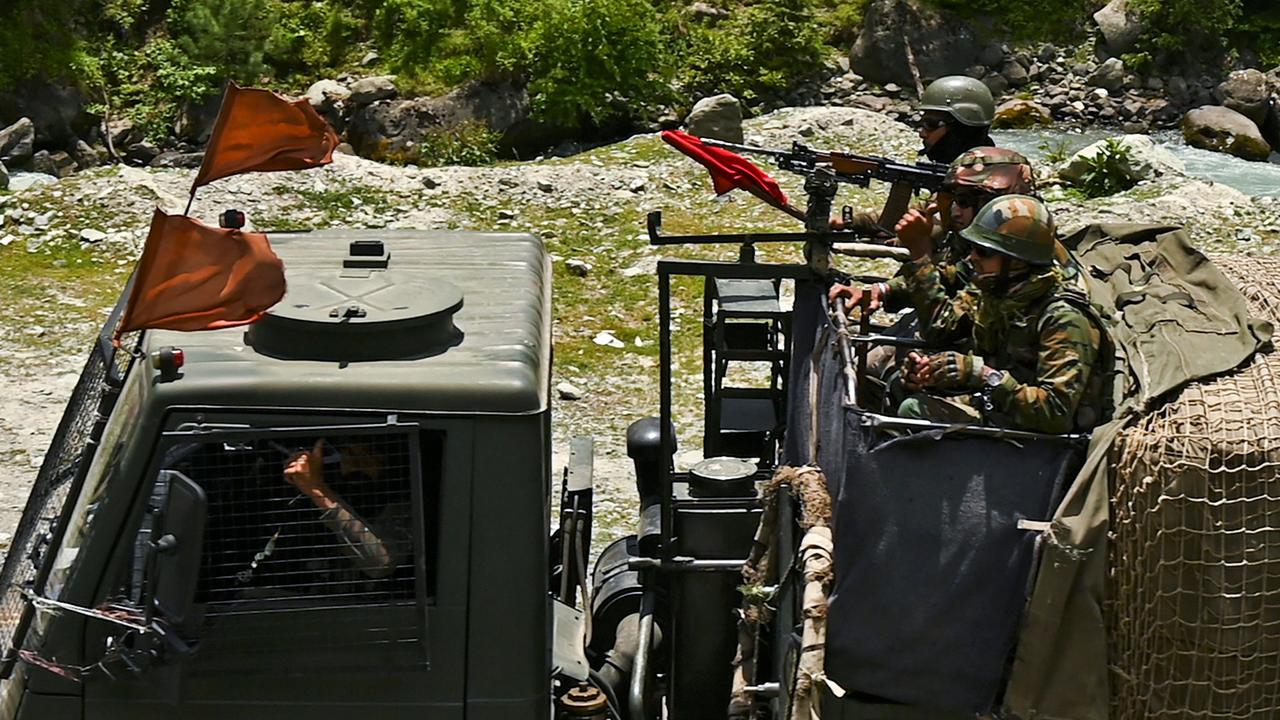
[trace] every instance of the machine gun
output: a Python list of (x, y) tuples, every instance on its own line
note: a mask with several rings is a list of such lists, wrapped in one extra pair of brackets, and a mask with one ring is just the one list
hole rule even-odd
[(703, 144), (736, 152), (763, 155), (772, 158), (780, 169), (806, 176), (806, 191), (813, 199), (823, 188), (813, 187), (816, 182), (830, 186), (829, 194), (833, 199), (835, 184), (841, 182), (867, 188), (872, 179), (891, 183), (890, 193), (880, 214), (878, 223), (890, 236), (894, 226), (906, 211), (912, 197), (921, 189), (936, 191), (940, 188), (947, 173), (948, 165), (928, 162), (905, 163), (882, 157), (813, 149), (799, 142), (794, 142), (790, 151), (731, 143), (703, 138)]

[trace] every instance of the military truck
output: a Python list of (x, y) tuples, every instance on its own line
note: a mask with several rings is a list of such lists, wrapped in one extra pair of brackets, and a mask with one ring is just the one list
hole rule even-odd
[[(636, 530), (591, 555), (591, 441), (575, 438), (565, 473), (553, 476), (551, 452), (551, 274), (546, 251), (531, 235), (387, 230), (286, 233), (271, 237), (288, 270), (289, 293), (252, 326), (193, 333), (148, 331), (114, 340), (118, 306), (97, 340), (36, 481), (0, 577), (3, 718), (613, 718), (807, 717), (820, 702), (824, 718), (949, 718), (1053, 705), (1065, 695), (1035, 667), (1039, 588), (1098, 556), (1072, 542), (1073, 508), (1089, 438), (904, 421), (863, 406), (865, 353), (875, 345), (908, 343), (865, 320), (853, 328), (823, 303), (831, 250), (881, 255), (835, 234), (668, 236), (650, 216), (653, 243), (738, 243), (737, 261), (662, 261), (658, 265), (660, 408), (627, 431), (639, 502)], [(674, 465), (672, 285), (678, 275), (702, 279), (704, 460), (687, 469)], [(756, 262), (757, 242), (806, 242), (805, 261), (785, 265)], [(324, 491), (301, 487), (287, 469), (302, 456), (323, 467)], [(1106, 717), (1110, 694), (1074, 694), (1082, 717)], [(1090, 668), (1070, 667), (1072, 677), (1105, 676), (1107, 657), (1089, 656)], [(1201, 682), (1197, 663), (1178, 663), (1192, 687)], [(1173, 718), (1179, 701), (1149, 692)], [(753, 363), (750, 385), (733, 368)], [(1125, 616), (1123, 638), (1143, 628)]]

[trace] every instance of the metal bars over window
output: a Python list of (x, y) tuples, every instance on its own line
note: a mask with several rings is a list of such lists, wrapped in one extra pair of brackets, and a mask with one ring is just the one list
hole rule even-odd
[(390, 422), (384, 425), (339, 426), (299, 429), (238, 430), (233, 432), (184, 431), (165, 433), (170, 440), (159, 469), (187, 477), (205, 491), (207, 513), (195, 596), (203, 660), (216, 667), (223, 659), (268, 659), (281, 649), (315, 648), (307, 667), (321, 665), (339, 648), (385, 648), (387, 663), (426, 662), (427, 613), (434, 587), (433, 529), (443, 450), (443, 433)]

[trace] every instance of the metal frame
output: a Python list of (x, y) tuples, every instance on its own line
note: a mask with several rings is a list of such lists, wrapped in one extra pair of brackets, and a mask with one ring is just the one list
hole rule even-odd
[[(808, 265), (739, 263), (715, 261), (677, 260), (660, 260), (657, 267), (659, 286), (659, 301), (660, 439), (660, 458), (670, 458), (674, 452), (674, 439), (671, 426), (672, 408), (671, 276), (685, 276), (702, 277), (705, 282), (717, 278), (740, 279), (798, 280), (812, 278), (813, 272)], [(672, 561), (673, 507), (673, 472), (666, 461), (659, 464), (659, 483), (661, 494), (661, 536), (660, 555), (663, 560)]]

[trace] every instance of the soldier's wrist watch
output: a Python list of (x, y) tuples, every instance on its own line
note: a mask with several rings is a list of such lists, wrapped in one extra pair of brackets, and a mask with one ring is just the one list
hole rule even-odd
[(985, 385), (989, 388), (994, 388), (1000, 386), (1003, 382), (1006, 376), (1006, 372), (999, 370), (992, 370), (991, 372), (987, 373), (983, 379)]

